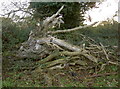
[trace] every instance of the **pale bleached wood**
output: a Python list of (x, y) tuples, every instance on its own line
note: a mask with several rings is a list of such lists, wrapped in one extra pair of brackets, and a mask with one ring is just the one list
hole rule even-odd
[(81, 29), (93, 26), (94, 25), (99, 22), (94, 22), (93, 24), (89, 25), (81, 26), (70, 29), (64, 30), (51, 31), (48, 31), (49, 35), (50, 34), (63, 33), (75, 31)]

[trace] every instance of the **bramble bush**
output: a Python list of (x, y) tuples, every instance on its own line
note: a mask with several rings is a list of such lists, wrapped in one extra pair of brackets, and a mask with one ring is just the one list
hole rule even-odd
[(16, 23), (18, 22), (14, 22), (9, 18), (2, 18), (2, 43), (3, 43), (2, 47), (3, 51), (8, 50), (16, 50), (14, 49), (18, 48), (18, 44), (19, 44), (27, 40), (29, 35), (30, 30), (34, 28), (32, 26), (28, 26), (23, 23), (25, 22), (20, 22)]

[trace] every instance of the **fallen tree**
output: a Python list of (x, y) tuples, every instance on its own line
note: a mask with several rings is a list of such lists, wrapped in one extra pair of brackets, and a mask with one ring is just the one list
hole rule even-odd
[[(89, 45), (87, 48), (84, 44), (82, 47), (76, 46), (65, 41), (52, 36), (52, 34), (70, 32), (75, 31), (80, 29), (89, 27), (94, 25), (98, 22), (96, 22), (90, 25), (86, 26), (80, 26), (75, 28), (64, 30), (53, 31), (49, 31), (49, 28), (52, 28), (53, 26), (60, 25), (62, 22), (63, 24), (62, 18), (59, 14), (64, 7), (63, 5), (55, 14), (50, 17), (46, 18), (41, 25), (42, 26), (38, 29), (32, 30), (29, 35), (29, 39), (27, 41), (23, 43), (18, 52), (18, 56), (23, 58), (27, 58), (40, 59), (38, 63), (40, 63), (41, 64), (40, 69), (42, 68), (43, 69), (50, 68), (48, 69), (64, 68), (66, 64), (73, 65), (85, 65), (89, 66), (98, 64), (103, 61), (107, 62), (107, 64), (111, 63), (112, 64), (118, 65), (118, 63), (114, 60), (116, 62), (111, 61), (109, 57), (110, 56), (112, 56), (112, 53), (111, 55), (107, 49), (106, 51), (104, 47), (101, 43), (98, 45), (92, 42), (96, 42), (94, 40), (81, 34), (80, 35), (85, 38), (86, 38), (89, 43)], [(115, 59), (114, 57), (111, 59)], [(91, 63), (91, 65), (88, 64)]]
[[(98, 43), (94, 40), (93, 39), (82, 34), (79, 34), (83, 40), (81, 41), (83, 42), (82, 46), (77, 46), (70, 43), (62, 39), (59, 39), (51, 35), (59, 33), (65, 33), (75, 31), (80, 29), (89, 27), (95, 25), (97, 22), (87, 26), (81, 26), (70, 29), (64, 30), (50, 31), (48, 30), (54, 26), (59, 25), (60, 27), (60, 23), (63, 23), (62, 18), (59, 14), (64, 7), (63, 5), (55, 14), (50, 17), (46, 18), (40, 26), (40, 28), (38, 29), (33, 30), (30, 32), (28, 40), (26, 42), (22, 43), (17, 55), (21, 60), (21, 58), (25, 58), (40, 59), (37, 61), (37, 65), (36, 65), (32, 68), (23, 68), (24, 70), (27, 69), (35, 69), (32, 72), (33, 75), (37, 73), (41, 77), (45, 80), (45, 82), (49, 87), (53, 85), (53, 83), (56, 78), (55, 76), (59, 76), (61, 74), (57, 73), (53, 74), (53, 70), (64, 70), (68, 69), (70, 72), (75, 71), (84, 70), (89, 72), (90, 69), (95, 71), (96, 72), (104, 70), (106, 66), (111, 64), (113, 65), (117, 65), (118, 67), (118, 59), (115, 54), (114, 51), (112, 51), (108, 49), (102, 43)], [(95, 75), (91, 76), (89, 77), (96, 77), (96, 75), (94, 76)], [(85, 43), (86, 42), (88, 43), (87, 47)], [(60, 81), (58, 77), (58, 84)], [(61, 84), (60, 82), (60, 86), (64, 86)], [(102, 75), (97, 75), (98, 77)], [(65, 75), (64, 72), (63, 75)]]

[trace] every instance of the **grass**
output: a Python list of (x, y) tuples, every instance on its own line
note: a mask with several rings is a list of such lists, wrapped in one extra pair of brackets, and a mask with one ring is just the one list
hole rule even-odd
[(95, 82), (94, 87), (114, 87), (118, 86), (118, 80), (117, 82), (118, 77), (116, 75), (112, 75), (110, 76), (104, 76), (96, 78), (95, 80), (96, 84)]
[[(64, 71), (62, 71), (67, 75), (61, 76), (60, 75), (60, 79), (59, 82), (63, 85), (65, 86), (63, 87), (86, 87), (90, 86), (89, 84), (91, 84), (91, 86), (95, 87), (117, 87), (118, 85), (118, 80), (117, 82), (118, 77), (117, 75), (103, 76), (92, 78), (88, 77), (84, 77), (81, 79), (75, 76), (71, 76), (70, 74), (66, 74), (68, 72)], [(19, 72), (17, 69), (16, 71), (12, 71), (7, 73), (8, 77), (6, 77), (3, 81), (3, 87), (44, 87), (47, 85), (44, 82), (44, 80), (39, 80), (41, 79), (37, 78), (42, 76), (38, 74), (38, 73), (30, 75), (27, 72), (29, 71), (23, 71)], [(109, 66), (108, 68), (106, 67), (107, 68), (103, 71), (97, 73), (100, 74), (101, 74), (109, 72), (115, 72), (117, 71), (117, 67), (115, 66)], [(57, 87), (57, 85), (53, 85), (52, 87)], [(41, 83), (42, 82), (44, 83)]]
[[(118, 75), (108, 75), (110, 76), (106, 76), (96, 77), (95, 80), (94, 86), (97, 87), (117, 87), (118, 85)], [(118, 71), (118, 67), (114, 65), (108, 65), (110, 66), (106, 66), (105, 70), (98, 73), (101, 74), (108, 73), (117, 72)]]

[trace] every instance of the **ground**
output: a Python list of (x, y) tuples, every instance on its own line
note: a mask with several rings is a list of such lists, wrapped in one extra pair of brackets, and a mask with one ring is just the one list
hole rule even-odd
[(47, 86), (56, 87), (60, 86), (58, 87), (117, 87), (118, 85), (118, 74), (117, 76), (118, 67), (115, 65), (110, 65), (106, 66), (104, 70), (99, 71), (99, 69), (98, 68), (84, 69), (77, 68), (73, 66), (68, 66), (63, 69), (53, 70), (48, 70), (46, 69), (41, 71), (40, 69), (36, 69), (38, 65), (37, 60), (29, 59), (16, 60), (16, 59), (13, 54), (9, 52), (7, 53), (6, 53), (3, 62), (3, 87), (45, 87)]

